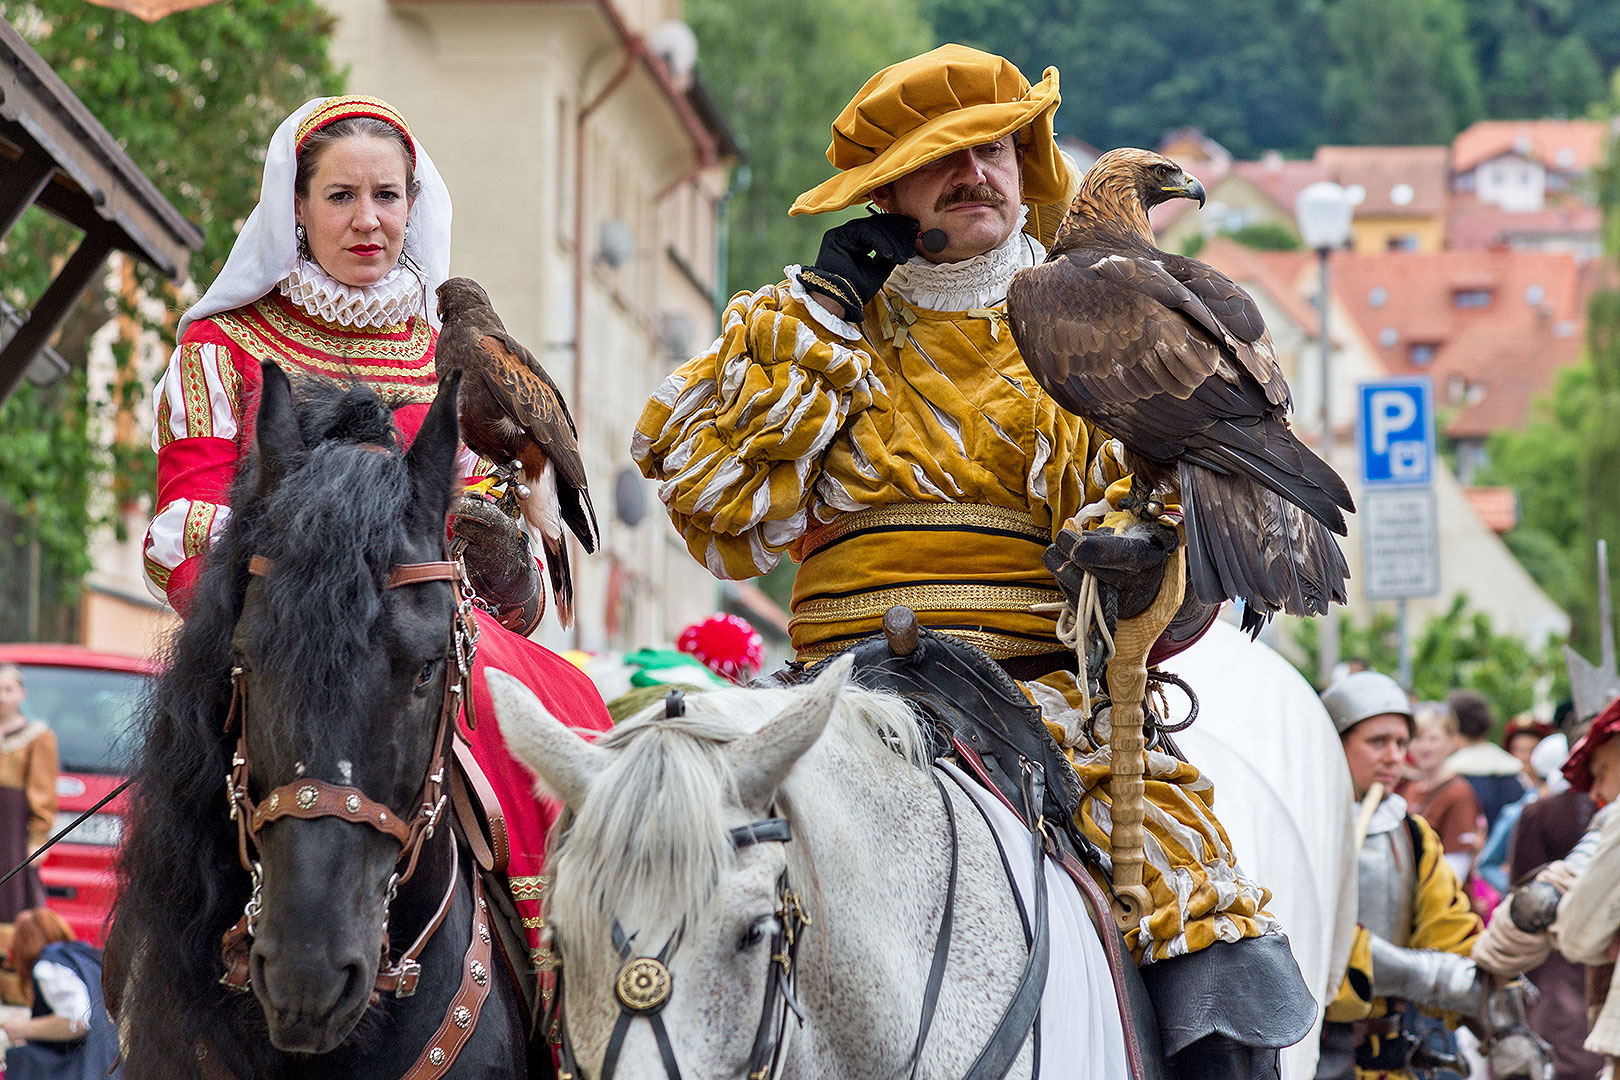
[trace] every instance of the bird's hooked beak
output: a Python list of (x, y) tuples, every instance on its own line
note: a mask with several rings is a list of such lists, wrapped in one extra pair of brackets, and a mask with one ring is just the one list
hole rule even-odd
[(1206, 198), (1206, 191), (1201, 182), (1195, 177), (1183, 171), (1176, 177), (1171, 178), (1169, 182), (1163, 186), (1162, 190), (1172, 195), (1196, 200), (1201, 210), (1205, 204)]

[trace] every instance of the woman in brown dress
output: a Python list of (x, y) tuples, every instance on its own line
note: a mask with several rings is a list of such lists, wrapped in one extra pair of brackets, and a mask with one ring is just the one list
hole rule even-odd
[[(0, 875), (17, 865), (48, 838), (57, 810), (58, 751), (55, 735), (45, 723), (28, 719), (21, 709), (26, 696), (22, 672), (16, 665), (0, 664)], [(0, 923), (12, 923), (24, 910), (45, 905), (44, 891), (35, 865), (30, 866), (0, 887)]]

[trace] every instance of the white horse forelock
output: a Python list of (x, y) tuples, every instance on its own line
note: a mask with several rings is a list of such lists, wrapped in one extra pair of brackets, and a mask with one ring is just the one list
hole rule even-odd
[[(611, 934), (614, 922), (636, 937), (634, 953), (655, 954), (673, 932), (699, 936), (720, 905), (719, 882), (736, 858), (724, 813), (739, 800), (725, 747), (798, 704), (805, 690), (748, 688), (687, 695), (685, 716), (664, 718), (662, 701), (620, 724), (597, 742), (612, 753), (579, 808), (563, 812), (553, 837), (553, 882), (547, 892), (545, 917), (569, 966), (587, 965), (586, 979), (608, 978), (619, 965)], [(895, 695), (849, 687), (840, 693), (821, 739), (837, 738), (863, 751), (852, 756), (891, 772), (899, 755), (919, 783), (927, 783), (928, 744), (911, 707)], [(783, 785), (779, 812), (792, 820), (795, 781), (791, 773)], [(794, 865), (801, 865), (808, 852), (794, 851)]]

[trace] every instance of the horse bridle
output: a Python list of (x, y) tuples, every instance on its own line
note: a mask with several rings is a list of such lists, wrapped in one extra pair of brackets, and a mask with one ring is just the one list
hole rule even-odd
[[(612, 1080), (631, 1021), (643, 1017), (650, 1024), (668, 1080), (681, 1080), (681, 1072), (661, 1014), (673, 991), (673, 976), (666, 964), (683, 936), (684, 926), (672, 933), (656, 956), (632, 956), (633, 935), (627, 936), (615, 918), (611, 933), (622, 962), (614, 987), (620, 1010), (605, 1050), (599, 1080)], [(802, 930), (814, 921), (803, 907), (800, 895), (791, 889), (786, 867), (777, 880), (777, 927), (770, 941), (770, 966), (758, 1029), (748, 1062), (748, 1080), (768, 1080), (777, 1074), (786, 1037), (787, 1021), (790, 1011), (802, 1025), (805, 1017), (795, 995), (797, 953)], [(584, 1080), (566, 1026), (561, 944), (553, 939), (551, 950), (555, 984), (547, 1027), (559, 1052), (558, 1080)], [(729, 838), (734, 851), (759, 843), (788, 843), (792, 839), (790, 822), (774, 815), (730, 830)], [(665, 718), (684, 714), (683, 693), (670, 690), (665, 707)]]
[[(232, 669), (232, 696), (224, 728), (227, 735), (235, 726), (238, 736), (227, 780), (229, 815), (237, 824), (239, 862), (250, 875), (252, 890), (242, 916), (222, 937), (222, 954), (226, 969), (220, 983), (241, 993), (250, 989), (249, 954), (261, 907), (262, 871), (253, 854), (260, 846), (259, 831), (280, 818), (314, 819), (328, 816), (372, 828), (401, 845), (397, 864), (405, 863), (388, 881), (379, 967), (371, 995), (374, 1004), (385, 991), (405, 999), (416, 992), (421, 969), (417, 958), (446, 917), (453, 898), (457, 874), (452, 874), (436, 912), (396, 964), (392, 963), (386, 916), (399, 887), (412, 878), (425, 844), (434, 835), (448, 797), (445, 788), (448, 735), (459, 712), (476, 653), (477, 627), (471, 613), (472, 595), (459, 564), (450, 560), (395, 565), (384, 586), (388, 589), (432, 581), (450, 581), (458, 592), (458, 605), (452, 621), (451, 642), (445, 658), (445, 685), (435, 732), (433, 756), (427, 768), (414, 814), (407, 820), (355, 787), (305, 777), (277, 787), (256, 805), (249, 792), (250, 763), (247, 738), (248, 708), (243, 657), (239, 653)], [(274, 563), (256, 554), (248, 562), (251, 576), (268, 576)]]
[[(1049, 960), (1049, 915), (1044, 869), (1044, 823), (1036, 810), (1036, 820), (1030, 824), (1035, 896), (1029, 953), (1010, 999), (992, 1033), (964, 1075), (964, 1080), (999, 1080), (1007, 1075), (1038, 1016)], [(666, 963), (682, 937), (679, 929), (667, 940), (657, 956), (631, 956), (631, 943), (615, 918), (611, 935), (623, 961), (613, 988), (621, 1009), (605, 1049), (600, 1080), (612, 1080), (629, 1024), (639, 1016), (649, 1020), (668, 1080), (681, 1080), (680, 1070), (661, 1013), (672, 993), (673, 979)], [(789, 1010), (803, 1023), (805, 1018), (794, 992), (800, 931), (813, 922), (790, 887), (786, 868), (778, 880), (778, 928), (772, 940), (772, 970), (748, 1067), (747, 1080), (772, 1080), (780, 1067)], [(953, 929), (958, 876), (959, 835), (954, 806), (936, 772), (931, 775), (944, 807), (950, 844), (950, 859), (946, 893), (924, 993), (918, 1031), (910, 1057), (908, 1075), (916, 1080), (943, 982)], [(560, 1055), (559, 1080), (586, 1080), (572, 1046), (565, 1019), (563, 966), (560, 942), (553, 940), (551, 948), (555, 982), (548, 1029)], [(790, 842), (790, 822), (777, 816), (730, 830), (734, 850), (761, 842)], [(1027, 763), (1021, 775), (1028, 806), (1040, 808), (1044, 793), (1044, 777)], [(666, 700), (665, 718), (684, 713), (681, 692), (671, 690)]]

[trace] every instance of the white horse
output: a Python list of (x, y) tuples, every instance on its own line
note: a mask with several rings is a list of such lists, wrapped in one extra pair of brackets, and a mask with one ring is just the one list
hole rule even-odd
[[(621, 725), (593, 746), (562, 725), (518, 681), (490, 672), (490, 687), (508, 744), (566, 804), (570, 814), (553, 854), (548, 916), (562, 964), (566, 1032), (581, 1071), (593, 1077), (741, 1079), (758, 1069), (758, 1040), (777, 1031), (776, 1017), (767, 1015), (786, 892), (797, 893), (811, 920), (795, 962), (802, 1028), (784, 1011), (779, 1077), (889, 1080), (909, 1073), (950, 873), (950, 826), (910, 709), (896, 698), (845, 687), (851, 664), (845, 658), (803, 689), (720, 691), (689, 697), (683, 717), (664, 718), (661, 707)], [(1028, 957), (1025, 932), (996, 843), (970, 796), (946, 780), (959, 838), (954, 923), (933, 1021), (915, 1075), (936, 1080), (964, 1075), (994, 1029)], [(1057, 954), (1058, 923), (1078, 917), (1053, 895), (1051, 977), (1078, 978), (1093, 991), (1055, 1017), (1041, 1011), (1041, 1057), (1047, 1074), (1086, 1080), (1117, 1080), (1128, 1075), (1121, 1021), (1097, 933), (1090, 930), (1078, 956)], [(1009, 1076), (1031, 1077), (1035, 1063), (1032, 1040), (1025, 1036)], [(774, 817), (786, 820), (790, 843), (780, 825), (739, 842), (735, 831)], [(1012, 852), (1008, 864), (1032, 876), (1027, 853)], [(617, 1027), (616, 1070), (602, 1068)], [(625, 1000), (650, 1004), (657, 1012), (631, 1013)]]

